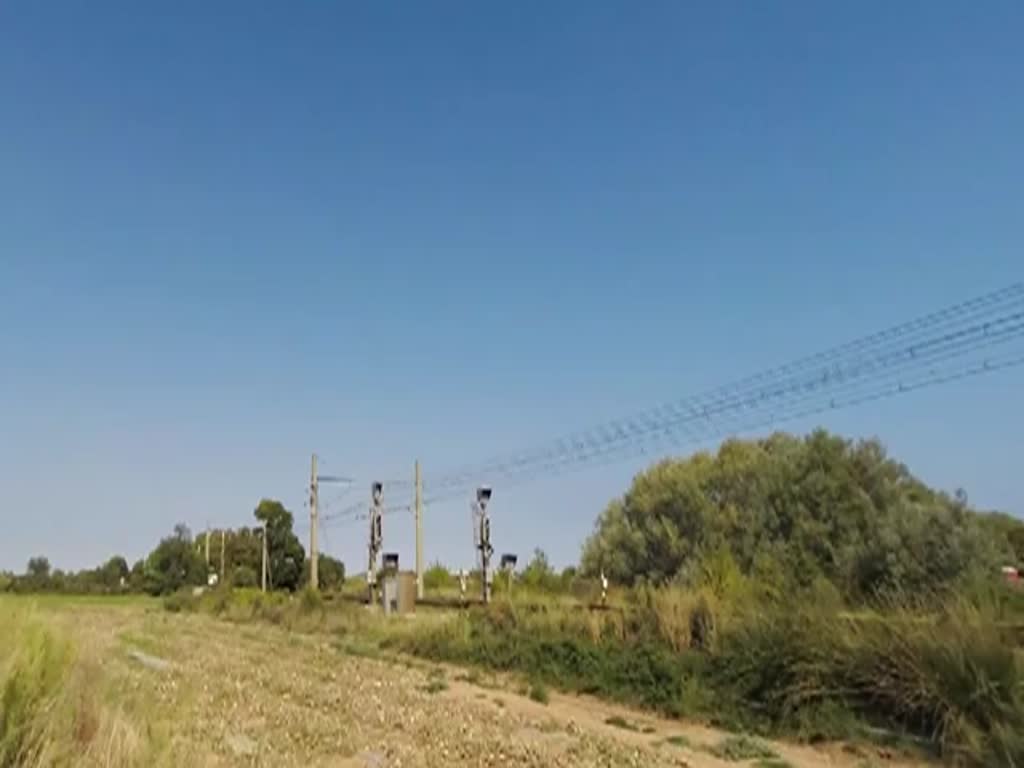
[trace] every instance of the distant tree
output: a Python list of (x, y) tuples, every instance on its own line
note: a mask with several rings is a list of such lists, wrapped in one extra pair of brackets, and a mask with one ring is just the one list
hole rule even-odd
[(38, 556), (30, 559), (27, 564), (26, 575), (39, 580), (45, 580), (50, 576), (51, 566), (49, 560), (43, 556)]
[(66, 573), (60, 569), (54, 569), (51, 573), (48, 582), (47, 588), (52, 591), (58, 593), (75, 592), (75, 580), (76, 574), (72, 573)]
[(129, 585), (132, 592), (142, 592), (145, 588), (145, 559), (140, 559), (133, 564), (129, 576)]
[(226, 571), (231, 572), (238, 567), (245, 566), (258, 575), (261, 569), (262, 553), (262, 533), (259, 529), (243, 527), (238, 529), (227, 531), (225, 547), (226, 557)]
[(271, 581), (272, 587), (294, 591), (300, 586), (303, 580), (305, 557), (305, 553), (293, 529), (294, 517), (279, 501), (263, 499), (254, 511), (254, 515), (266, 528)]
[(145, 590), (153, 595), (166, 594), (186, 586), (205, 585), (207, 576), (207, 568), (204, 560), (194, 546), (191, 534), (186, 526), (180, 524), (175, 527), (172, 535), (163, 539), (146, 560), (144, 583)]
[(28, 561), (25, 575), (16, 582), (15, 587), (18, 591), (31, 592), (45, 591), (51, 589), (51, 568), (49, 560), (42, 556), (35, 556)]
[(127, 586), (130, 570), (127, 561), (123, 556), (117, 555), (112, 557), (103, 565), (98, 570), (97, 574), (97, 579), (104, 589), (108, 591), (119, 591), (122, 587), (122, 583)]
[(318, 574), (320, 587), (325, 590), (331, 591), (340, 589), (344, 583), (345, 575), (345, 566), (341, 561), (329, 555), (321, 554), (319, 558), (318, 567)]

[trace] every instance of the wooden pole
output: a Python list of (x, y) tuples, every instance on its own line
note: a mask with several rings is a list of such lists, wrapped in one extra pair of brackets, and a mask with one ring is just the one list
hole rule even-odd
[(418, 459), (415, 464), (415, 513), (416, 559), (416, 580), (417, 600), (424, 600), (424, 571), (423, 548), (423, 516), (422, 493), (422, 480), (420, 463)]

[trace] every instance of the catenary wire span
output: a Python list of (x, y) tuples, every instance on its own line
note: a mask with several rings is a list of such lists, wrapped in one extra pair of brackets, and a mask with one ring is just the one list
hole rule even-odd
[(882, 398), (1019, 364), (1013, 353), (999, 354), (1024, 338), (1024, 283), (1015, 285), (954, 306), (707, 391), (541, 445), (534, 449), (501, 456), (448, 473), (428, 486), (427, 504), (458, 496), (479, 482), (516, 484), (582, 467), (627, 459), (669, 446), (680, 446)]

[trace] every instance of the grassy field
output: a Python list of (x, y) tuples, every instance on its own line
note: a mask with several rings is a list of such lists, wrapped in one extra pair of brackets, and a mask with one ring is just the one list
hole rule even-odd
[[(592, 612), (568, 608), (557, 601), (524, 605), (502, 599), (486, 610), (422, 610), (410, 618), (387, 619), (349, 601), (325, 601), (315, 593), (264, 595), (255, 591), (216, 591), (202, 596), (174, 595), (162, 601), (140, 598), (0, 598), (0, 768), (16, 765), (307, 764), (339, 754), (350, 757), (373, 747), (364, 742), (328, 743), (309, 722), (323, 714), (305, 711), (322, 697), (336, 704), (355, 685), (375, 704), (361, 708), (356, 703), (322, 725), (332, 731), (367, 728), (390, 716), (377, 684), (386, 679), (430, 697), (451, 698), (460, 718), (476, 717), (524, 705), (562, 713), (566, 722), (591, 721), (598, 741), (583, 740), (580, 750), (625, 744), (650, 750), (649, 765), (689, 742), (688, 764), (716, 766), (740, 748), (714, 747), (749, 734), (822, 744), (844, 741), (844, 751), (872, 758), (900, 754), (909, 762), (938, 758), (963, 766), (1019, 766), (1023, 738), (1021, 660), (1000, 627), (1001, 617), (966, 601), (920, 610), (902, 603), (855, 615), (819, 603), (734, 614), (699, 594), (660, 592), (637, 596), (631, 609)], [(818, 765), (791, 744), (773, 745), (773, 755), (749, 759)], [(408, 744), (410, 752), (446, 748), (426, 729)], [(253, 732), (252, 723), (272, 724), (276, 738)], [(415, 697), (401, 704), (416, 712), (431, 704)], [(244, 762), (252, 743), (259, 744), (260, 762)], [(513, 738), (497, 725), (479, 737)], [(590, 705), (565, 693), (590, 695), (605, 703)], [(449, 664), (466, 670), (440, 673)]]
[[(211, 609), (217, 601), (234, 623), (201, 612), (167, 611), (153, 601), (0, 598), (3, 766), (330, 766), (341, 768), (376, 766), (621, 766), (719, 768), (729, 765), (754, 766), (769, 758), (775, 766), (855, 768), (878, 753), (852, 753), (759, 741), (755, 758), (748, 737), (551, 690), (543, 682), (417, 660), (388, 648), (385, 641), (437, 631), (450, 624), (452, 616), (440, 613), (386, 622), (351, 607), (326, 606), (314, 598), (257, 598), (247, 592), (225, 600), (221, 594), (204, 597), (204, 605)], [(913, 766), (910, 761), (892, 761), (893, 766)]]
[(124, 679), (110, 672), (110, 659), (93, 637), (80, 632), (78, 620), (81, 610), (100, 605), (112, 627), (152, 602), (138, 599), (117, 598), (110, 600), (91, 598), (42, 597), (29, 599), (0, 597), (0, 766), (134, 766), (171, 765), (165, 729), (163, 737), (147, 691), (124, 686)]
[(180, 596), (168, 601), (174, 608), (207, 612), (236, 622), (265, 621), (295, 630), (326, 634), (340, 647), (362, 654), (398, 653), (520, 676), (526, 681), (736, 730), (813, 742), (842, 740), (868, 744), (883, 743), (942, 758), (951, 765), (1018, 766), (1024, 754), (1024, 671), (999, 604), (955, 598), (932, 601), (891, 597), (872, 609), (851, 613), (825, 595), (793, 605), (721, 605), (712, 595), (674, 590), (646, 590), (634, 594), (631, 607), (597, 612), (568, 608), (559, 600), (521, 602), (499, 599), (488, 610), (421, 611), (414, 621), (384, 621), (349, 603), (325, 604), (317, 595), (303, 595), (290, 600), (251, 593), (212, 593), (199, 600)]
[[(810, 768), (824, 764), (853, 768), (886, 754), (875, 748), (818, 748), (756, 739), (709, 725), (671, 719), (589, 697), (567, 695), (537, 676), (419, 660), (408, 653), (416, 640), (450, 632), (472, 616), (435, 611), (389, 621), (349, 604), (331, 605), (312, 597), (263, 597), (257, 593), (211, 594), (174, 612), (151, 600), (0, 598), (3, 748), (0, 766), (253, 766), (333, 766), (364, 768), (369, 765), (438, 766), (679, 766), (681, 761), (694, 768), (770, 765)], [(892, 766), (919, 765), (915, 760), (889, 760)]]

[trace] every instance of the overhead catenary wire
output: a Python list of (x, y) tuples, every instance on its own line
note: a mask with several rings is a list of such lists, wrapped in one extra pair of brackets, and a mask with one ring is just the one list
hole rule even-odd
[(826, 375), (830, 368), (868, 354), (875, 354), (888, 348), (905, 348), (914, 342), (929, 338), (940, 332), (995, 317), (1008, 309), (1024, 306), (1024, 284), (1015, 284), (1001, 290), (944, 309), (838, 346), (756, 374), (691, 397), (646, 409), (627, 418), (606, 422), (594, 428), (552, 441), (528, 452), (510, 455), (506, 454), (443, 476), (432, 486), (438, 488), (453, 485), (463, 485), (470, 476), (479, 474), (482, 469), (500, 472), (510, 465), (520, 465), (549, 460), (572, 450), (581, 444), (604, 440), (621, 433), (625, 424), (659, 423), (684, 411), (703, 407), (724, 397), (746, 392), (762, 393), (791, 383), (794, 377), (804, 375), (810, 369)]
[[(462, 493), (481, 477), (493, 482), (522, 482), (547, 474), (559, 474), (565, 469), (642, 454), (660, 441), (680, 443), (720, 436), (736, 429), (747, 429), (826, 410), (945, 381), (961, 375), (976, 375), (1011, 365), (1000, 359), (979, 365), (973, 358), (982, 350), (1020, 340), (1024, 333), (1024, 285), (1016, 285), (801, 359), (676, 402), (545, 444), (539, 449), (508, 455), (448, 474), (432, 487), (426, 503), (433, 503)], [(959, 368), (935, 368), (960, 357)], [(917, 377), (892, 387), (892, 378)]]
[[(911, 378), (894, 381), (891, 373), (857, 385), (791, 400), (776, 407), (748, 410), (725, 416), (716, 415), (707, 421), (662, 424), (656, 432), (625, 443), (610, 442), (568, 457), (532, 467), (527, 471), (502, 475), (497, 479), (505, 485), (518, 484), (541, 476), (561, 474), (576, 467), (591, 466), (647, 454), (670, 445), (675, 447), (736, 434), (798, 418), (854, 405), (887, 396), (894, 396), (932, 384), (972, 375), (977, 375), (1016, 365), (1001, 358), (989, 358), (978, 363), (969, 360), (954, 369), (920, 365), (914, 370), (902, 372)], [(463, 490), (450, 489), (427, 497), (430, 503), (461, 494)]]
[[(939, 344), (922, 347), (916, 354), (864, 362), (859, 368), (841, 369), (828, 379), (812, 380), (779, 392), (770, 400), (752, 402), (743, 400), (723, 401), (710, 408), (624, 434), (623, 438), (582, 446), (580, 450), (541, 466), (579, 462), (621, 447), (627, 448), (677, 431), (695, 427), (704, 435), (703, 425), (713, 422), (713, 434), (719, 434), (725, 425), (721, 420), (736, 419), (749, 420), (749, 414), (766, 411), (777, 420), (796, 405), (798, 410), (815, 400), (833, 401), (840, 396), (856, 396), (861, 388), (924, 370), (959, 356), (974, 354), (986, 348), (1020, 339), (1024, 334), (1024, 311), (993, 325), (984, 337), (979, 338), (973, 333), (947, 335)], [(507, 477), (515, 472), (501, 475)]]
[[(370, 506), (370, 501), (359, 501), (351, 504), (346, 507), (321, 518), (321, 523), (324, 523), (360, 517), (366, 515)], [(399, 502), (401, 503), (388, 504), (383, 507), (384, 510), (402, 511), (411, 511), (413, 508), (414, 500)]]
[[(344, 528), (355, 524), (359, 522), (364, 522), (370, 520), (370, 514), (368, 509), (358, 514), (352, 514), (342, 518), (334, 518), (321, 524), (321, 528)], [(399, 506), (390, 506), (382, 508), (382, 515), (387, 516), (405, 512), (406, 513), (412, 512), (413, 509), (411, 505), (403, 505)]]

